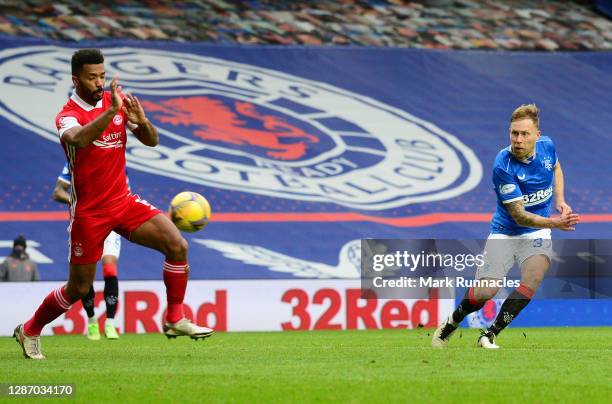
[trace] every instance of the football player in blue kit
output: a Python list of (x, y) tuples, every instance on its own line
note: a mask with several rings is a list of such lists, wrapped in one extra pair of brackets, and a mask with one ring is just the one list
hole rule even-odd
[[(448, 343), (449, 339), (467, 315), (482, 308), (487, 301), (495, 296), (500, 288), (500, 282), (514, 265), (518, 264), (521, 271), (520, 286), (506, 298), (493, 324), (479, 335), (477, 346), (492, 349), (500, 348), (495, 341), (496, 336), (511, 322), (530, 301), (550, 266), (552, 253), (551, 229), (555, 228), (565, 231), (573, 231), (580, 218), (566, 202), (564, 196), (564, 179), (553, 141), (539, 132), (539, 109), (533, 104), (519, 106), (513, 113), (510, 122), (510, 145), (497, 154), (493, 168), (493, 183), (497, 198), (497, 207), (490, 226), (490, 233), (485, 246), (484, 263), (477, 268), (476, 279), (483, 280), (484, 286), (469, 288), (459, 306), (435, 331), (432, 341), (433, 348), (444, 348)], [(559, 216), (550, 218), (553, 196)]]

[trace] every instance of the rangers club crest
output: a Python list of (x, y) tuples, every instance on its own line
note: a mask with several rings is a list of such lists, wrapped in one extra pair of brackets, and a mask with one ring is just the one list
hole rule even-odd
[[(129, 168), (207, 186), (281, 198), (336, 204), (358, 209), (377, 210), (393, 208), (410, 203), (448, 199), (469, 191), (479, 183), (483, 170), (474, 153), (454, 136), (406, 112), (361, 95), (324, 83), (305, 79), (281, 72), (222, 59), (151, 49), (129, 48), (105, 48), (104, 52), (107, 76), (119, 75), (124, 91), (138, 95), (149, 118), (158, 128), (161, 138), (160, 146), (152, 149), (130, 139), (126, 150)], [(75, 49), (49, 46), (11, 48), (0, 53), (0, 113), (11, 121), (48, 139), (59, 141), (53, 125), (55, 115), (71, 90), (70, 58)]]

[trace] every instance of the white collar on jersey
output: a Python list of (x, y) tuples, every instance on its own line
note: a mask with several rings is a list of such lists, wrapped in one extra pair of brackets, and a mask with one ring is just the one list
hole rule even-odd
[(103, 107), (103, 103), (101, 98), (95, 106), (93, 106), (84, 101), (81, 97), (80, 98), (74, 89), (70, 98), (78, 105), (83, 109), (88, 112), (94, 109)]

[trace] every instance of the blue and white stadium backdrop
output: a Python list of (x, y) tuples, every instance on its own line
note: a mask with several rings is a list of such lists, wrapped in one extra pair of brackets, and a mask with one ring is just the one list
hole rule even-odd
[[(125, 91), (136, 93), (161, 135), (161, 146), (149, 149), (131, 138), (126, 149), (131, 189), (162, 210), (179, 191), (190, 190), (206, 195), (213, 208), (212, 221), (204, 231), (186, 236), (190, 242), (191, 280), (186, 299), (196, 320), (227, 330), (404, 327), (437, 324), (453, 308), (454, 301), (363, 301), (358, 298), (360, 238), (484, 238), (495, 203), (490, 177), (491, 165), (497, 151), (508, 145), (508, 115), (518, 104), (534, 102), (542, 109), (541, 130), (555, 141), (565, 174), (567, 200), (584, 219), (574, 234), (555, 233), (555, 237), (612, 238), (611, 193), (612, 53), (507, 53), (432, 51), (407, 49), (214, 46), (194, 43), (97, 42), (77, 44), (104, 49), (108, 77), (118, 75)], [(24, 233), (45, 284), (3, 284), (0, 305), (8, 308), (11, 296), (19, 296), (21, 310), (6, 320), (2, 335), (31, 312), (50, 288), (67, 277), (67, 208), (51, 200), (52, 189), (65, 161), (54, 126), (54, 117), (71, 92), (70, 57), (77, 45), (3, 37), (0, 42), (0, 257), (9, 253), (13, 237)], [(123, 304), (119, 316), (125, 332), (156, 331), (164, 308), (160, 254), (124, 242), (119, 265)], [(551, 325), (612, 325), (610, 300), (536, 301), (515, 321), (516, 326)], [(84, 316), (75, 309), (53, 327), (53, 332), (83, 332)], [(472, 324), (492, 319), (498, 307), (492, 304)]]

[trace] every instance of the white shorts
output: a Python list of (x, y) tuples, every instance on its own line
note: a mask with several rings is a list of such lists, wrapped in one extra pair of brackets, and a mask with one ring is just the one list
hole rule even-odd
[(482, 266), (478, 267), (476, 274), (476, 279), (488, 278), (495, 279), (503, 279), (514, 265), (515, 263), (520, 267), (525, 260), (530, 257), (536, 255), (546, 255), (551, 262), (553, 253), (552, 248), (551, 229), (541, 229), (536, 231), (516, 236), (512, 236), (501, 234), (490, 234), (487, 240), (484, 250), (484, 262)]
[(118, 260), (119, 258), (121, 247), (121, 236), (112, 230), (111, 232), (107, 237), (104, 242), (102, 257), (109, 255), (116, 257)]

